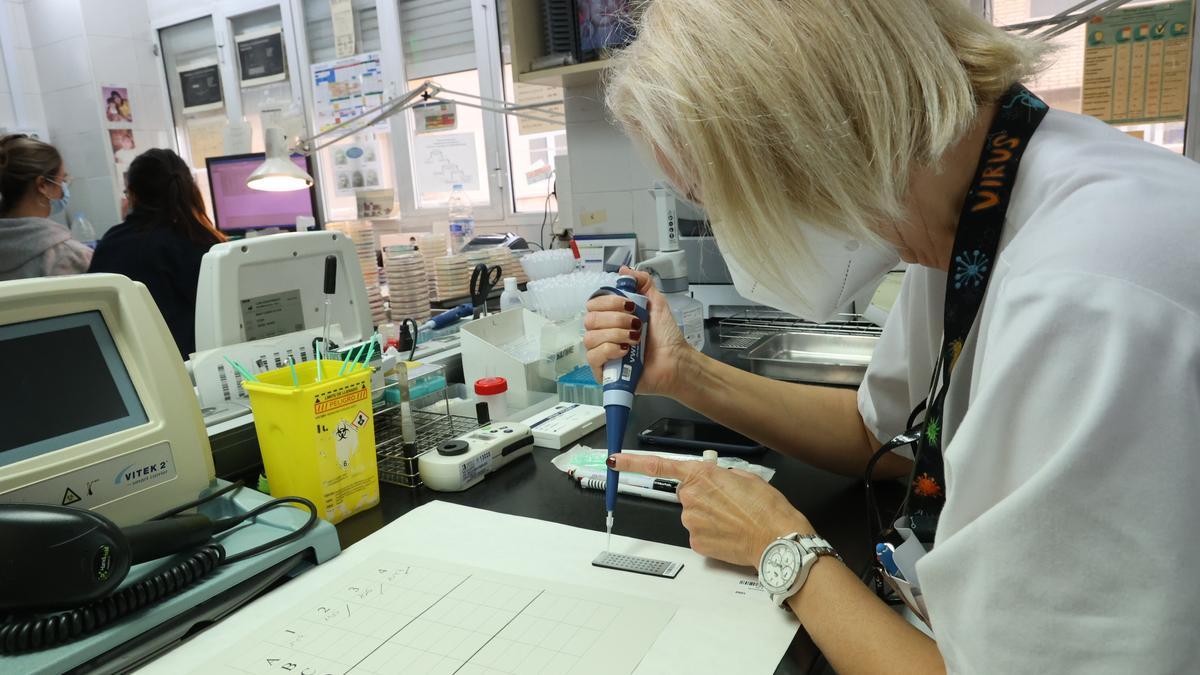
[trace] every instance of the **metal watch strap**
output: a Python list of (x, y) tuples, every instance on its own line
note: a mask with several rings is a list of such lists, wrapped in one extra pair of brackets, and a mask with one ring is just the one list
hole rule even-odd
[[(793, 533), (780, 538), (793, 541), (802, 551), (813, 554), (818, 558), (824, 556), (829, 556), (841, 561), (841, 557), (828, 541), (821, 537), (814, 535), (802, 535), (798, 533)], [(809, 568), (816, 563), (815, 557), (811, 564), (803, 567), (804, 580), (793, 592), (786, 595), (772, 594), (771, 599), (782, 609), (790, 611), (786, 601), (790, 597), (799, 591), (807, 580)]]
[(820, 556), (831, 556), (841, 561), (841, 557), (828, 541), (821, 537), (814, 535), (795, 535), (794, 540), (802, 544), (804, 549)]

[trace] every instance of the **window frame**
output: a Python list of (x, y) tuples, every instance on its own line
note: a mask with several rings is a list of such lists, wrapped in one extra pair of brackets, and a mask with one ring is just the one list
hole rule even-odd
[[(289, 83), (294, 97), (303, 102), (305, 128), (311, 130), (314, 93), (309, 75), (311, 66), (303, 0), (209, 0), (152, 19), (153, 43), (162, 51), (160, 31), (174, 25), (206, 19), (212, 22), (221, 76), (226, 120), (240, 120), (244, 113), (232, 24), (233, 18), (269, 7), (279, 7), (289, 68)], [(483, 110), (484, 143), (489, 205), (476, 207), (476, 218), (481, 229), (514, 229), (524, 226), (537, 226), (542, 220), (542, 213), (517, 213), (511, 187), (511, 158), (505, 115)], [(411, 114), (399, 114), (389, 120), (394, 177), (399, 216), (406, 230), (435, 225), (445, 220), (444, 208), (418, 208), (411, 152)], [(478, 0), (471, 3), (477, 66), (481, 96), (495, 100), (505, 100), (500, 31), (507, 28), (499, 25), (497, 0)], [(408, 90), (402, 39), (403, 31), (398, 0), (375, 0), (380, 34), (382, 64), (388, 77), (388, 96), (399, 96)], [(172, 101), (166, 99), (164, 113), (171, 122), (174, 148), (190, 162), (190, 146), (182, 134), (187, 125), (175, 117)], [(318, 190), (318, 207), (321, 223), (331, 218), (323, 194)], [(315, 171), (328, 173), (319, 152), (313, 158)], [(160, 75), (165, 90), (170, 76), (160, 62)]]
[[(182, 135), (187, 124), (175, 116), (174, 106), (171, 100), (169, 78), (173, 75), (166, 70), (161, 41), (161, 31), (176, 25), (207, 19), (212, 23), (219, 70), (222, 81), (223, 111), (227, 122), (243, 119), (244, 113), (237, 51), (234, 39), (233, 21), (240, 16), (273, 7), (278, 7), (286, 57), (289, 69), (288, 83), (294, 98), (305, 97), (305, 83), (309, 66), (307, 47), (302, 30), (297, 31), (296, 16), (302, 16), (302, 9), (296, 0), (216, 0), (212, 2), (198, 2), (186, 9), (154, 18), (150, 23), (153, 43), (159, 55), (158, 61), (161, 85), (167, 94), (164, 98), (164, 119), (171, 120), (173, 149), (195, 170), (191, 155), (191, 146)], [(320, 222), (325, 222), (325, 207), (323, 195), (318, 190), (317, 207)], [(302, 111), (306, 129), (310, 123), (311, 96)]]
[[(1193, 0), (1192, 51), (1190, 69), (1190, 78), (1191, 82), (1188, 107), (1184, 119), (1184, 135), (1183, 156), (1200, 163), (1200, 85), (1196, 75), (1200, 72), (1200, 40), (1196, 36), (1196, 30), (1200, 23), (1200, 0)], [(994, 23), (992, 0), (985, 0), (983, 10), (986, 17)], [(1137, 2), (1151, 4), (1153, 0), (1133, 0)], [(1156, 0), (1160, 2), (1169, 2), (1173, 0)], [(995, 24), (1003, 29), (1001, 24)], [(1032, 13), (1032, 1), (1030, 7)]]

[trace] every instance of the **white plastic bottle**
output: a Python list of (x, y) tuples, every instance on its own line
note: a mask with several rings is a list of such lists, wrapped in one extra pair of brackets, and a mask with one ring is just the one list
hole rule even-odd
[(666, 295), (668, 305), (676, 322), (683, 333), (686, 341), (697, 350), (702, 350), (705, 344), (703, 304), (686, 293), (671, 293)]
[(506, 277), (504, 280), (504, 289), (500, 298), (500, 305), (501, 311), (506, 311), (510, 309), (517, 308), (524, 306), (524, 302), (523, 295), (518, 287), (517, 279), (514, 277)]
[(454, 184), (448, 203), (449, 228), (452, 252), (456, 254), (462, 251), (463, 247), (473, 239), (475, 228), (472, 206), (462, 184)]
[(82, 243), (87, 244), (94, 244), (97, 239), (94, 227), (86, 217), (82, 214), (76, 214), (71, 224), (70, 229), (73, 238)]

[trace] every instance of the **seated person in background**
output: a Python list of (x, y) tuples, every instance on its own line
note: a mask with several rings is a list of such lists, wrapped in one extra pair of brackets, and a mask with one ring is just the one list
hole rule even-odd
[(135, 158), (129, 167), (127, 190), (129, 209), (125, 221), (109, 230), (99, 243), (89, 271), (122, 274), (147, 286), (170, 330), (183, 358), (187, 358), (195, 349), (195, 308), (201, 259), (212, 245), (226, 240), (225, 236), (214, 228), (206, 214), (201, 194), (186, 163), (170, 149), (151, 149)]
[(49, 276), (79, 274), (86, 271), (92, 256), (92, 249), (72, 239), (68, 229), (49, 217), (62, 212), (69, 198), (68, 177), (61, 155), (53, 146), (19, 134), (0, 137), (0, 281)]

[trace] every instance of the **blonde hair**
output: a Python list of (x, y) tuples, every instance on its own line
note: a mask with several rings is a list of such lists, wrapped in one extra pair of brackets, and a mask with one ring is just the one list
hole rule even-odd
[(648, 143), (684, 184), (678, 188), (699, 194), (727, 253), (756, 264), (756, 274), (768, 287), (789, 288), (787, 267), (808, 259), (801, 223), (869, 238), (881, 220), (903, 218), (910, 177), (918, 167), (936, 167), (944, 152), (972, 126), (980, 105), (997, 100), (1011, 85), (1032, 75), (1040, 60), (1042, 46), (1007, 35), (967, 8), (964, 0), (650, 0), (641, 4), (635, 43), (614, 56), (607, 85), (606, 105), (630, 135)]

